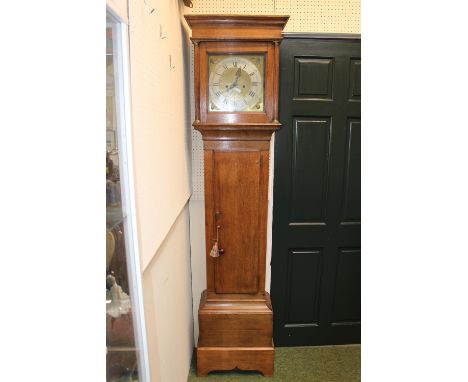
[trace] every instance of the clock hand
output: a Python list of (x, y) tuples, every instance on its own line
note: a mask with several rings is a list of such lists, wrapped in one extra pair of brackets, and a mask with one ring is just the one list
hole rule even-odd
[(230, 90), (237, 86), (238, 81), (241, 75), (242, 71), (239, 67), (238, 70), (237, 70), (235, 75), (236, 77), (234, 83), (229, 86), (228, 90)]
[(242, 72), (240, 68), (238, 68), (238, 70), (236, 72), (236, 77), (235, 81), (233, 85), (233, 87), (237, 86), (237, 83), (240, 77)]

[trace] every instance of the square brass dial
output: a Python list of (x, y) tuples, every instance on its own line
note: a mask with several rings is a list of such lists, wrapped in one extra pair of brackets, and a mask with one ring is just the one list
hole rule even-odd
[(208, 112), (264, 112), (264, 72), (265, 58), (263, 54), (213, 54), (208, 56), (209, 67), (208, 80), (209, 97), (208, 98)]

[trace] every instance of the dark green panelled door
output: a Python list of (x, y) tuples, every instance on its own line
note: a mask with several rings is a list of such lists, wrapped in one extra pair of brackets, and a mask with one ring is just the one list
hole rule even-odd
[(360, 343), (360, 112), (360, 39), (303, 36), (284, 39), (281, 45), (280, 73), (280, 117), (283, 127), (275, 135), (275, 159), (274, 182), (271, 291), (274, 314), (274, 342), (278, 346)]

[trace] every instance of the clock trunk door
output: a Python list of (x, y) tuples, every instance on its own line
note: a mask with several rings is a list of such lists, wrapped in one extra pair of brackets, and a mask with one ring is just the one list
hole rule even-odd
[(262, 164), (260, 151), (240, 152), (224, 152), (214, 151), (214, 199), (215, 213), (214, 230), (218, 225), (219, 247), (225, 251), (215, 260), (214, 273), (215, 293), (257, 293), (259, 288), (258, 271), (259, 256), (261, 248), (259, 244), (261, 236), (260, 217), (261, 168)]

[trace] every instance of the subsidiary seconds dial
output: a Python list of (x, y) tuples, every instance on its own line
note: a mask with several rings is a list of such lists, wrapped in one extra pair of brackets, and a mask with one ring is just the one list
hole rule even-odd
[(252, 56), (224, 55), (222, 56), (210, 56), (209, 85), (209, 111), (263, 111), (263, 67), (264, 61), (262, 55)]

